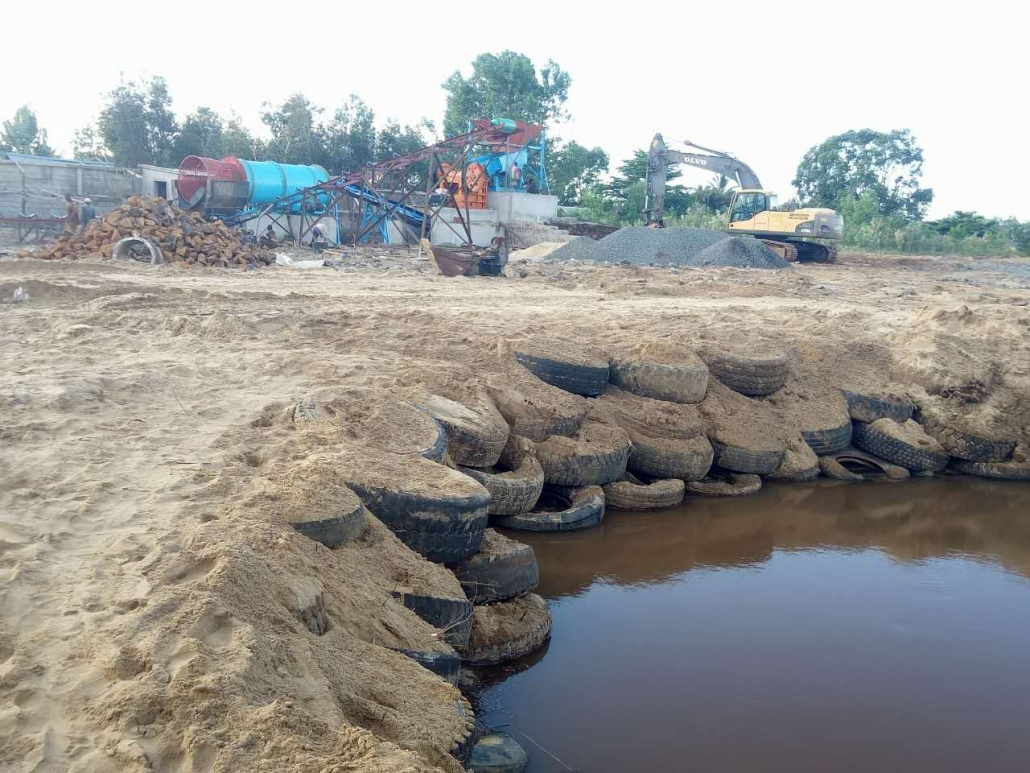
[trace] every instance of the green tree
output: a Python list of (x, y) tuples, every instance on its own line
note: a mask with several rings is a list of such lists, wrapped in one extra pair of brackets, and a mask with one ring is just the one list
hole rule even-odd
[(262, 143), (255, 138), (242, 122), (238, 114), (232, 113), (225, 122), (222, 132), (222, 153), (226, 156), (233, 156), (239, 158), (256, 160), (266, 155)]
[(551, 60), (539, 72), (531, 60), (523, 54), (507, 50), (497, 54), (482, 53), (472, 62), (472, 74), (466, 80), (458, 70), (442, 85), (447, 94), (444, 131), (448, 137), (466, 133), (469, 119), (478, 118), (508, 118), (532, 123), (543, 124), (566, 117), (563, 106), (567, 100), (572, 78)]
[(324, 141), (317, 123), (317, 117), (324, 109), (313, 105), (307, 97), (300, 93), (295, 93), (287, 98), (278, 108), (273, 109), (266, 103), (261, 118), (273, 136), (266, 149), (271, 159), (283, 163), (308, 164), (325, 156)]
[(609, 157), (600, 146), (589, 149), (572, 140), (564, 144), (556, 138), (550, 142), (550, 151), (547, 158), (548, 174), (552, 190), (559, 198), (559, 202), (564, 205), (580, 205), (585, 190), (597, 184), (601, 175), (607, 172), (609, 164)]
[(376, 159), (376, 135), (373, 110), (356, 95), (351, 95), (346, 103), (336, 110), (332, 120), (320, 128), (324, 155), (321, 164), (333, 174), (340, 174), (358, 169)]
[[(605, 198), (610, 202), (616, 216), (620, 222), (639, 222), (643, 220), (646, 189), (646, 178), (648, 166), (648, 151), (638, 150), (618, 168), (618, 174), (602, 187)], [(665, 199), (665, 218), (680, 216), (686, 213), (696, 199), (683, 185), (669, 185), (668, 182), (682, 176), (681, 170), (674, 164), (668, 164), (667, 169), (667, 181)]]
[(16, 110), (12, 120), (3, 122), (3, 127), (0, 131), (0, 151), (11, 151), (26, 154), (45, 156), (53, 156), (55, 151), (48, 145), (47, 130), (39, 128), (36, 115), (29, 107), (23, 105)]
[(72, 145), (74, 158), (76, 159), (110, 161), (110, 154), (103, 142), (99, 128), (93, 125), (88, 125), (75, 131)]
[(1002, 230), (1002, 225), (997, 218), (988, 218), (973, 212), (957, 211), (953, 214), (928, 224), (939, 233), (957, 238), (965, 238), (971, 236), (982, 238), (990, 233), (995, 233)]
[(723, 175), (719, 175), (717, 182), (697, 186), (694, 191), (694, 198), (696, 202), (714, 213), (721, 214), (727, 210), (733, 193), (729, 188), (729, 179)]
[(171, 99), (164, 79), (159, 76), (141, 82), (123, 81), (107, 95), (107, 103), (101, 112), (98, 123), (100, 137), (116, 164), (126, 167), (135, 167), (143, 163), (169, 165), (173, 164), (173, 144), (178, 129), (171, 107)]
[(804, 203), (839, 209), (847, 197), (860, 198), (868, 192), (876, 199), (878, 213), (885, 216), (899, 215), (912, 220), (921, 220), (933, 198), (933, 190), (919, 187), (922, 174), (923, 154), (909, 130), (896, 130), (886, 133), (865, 129), (833, 136), (807, 151), (798, 167), (793, 183)]
[(177, 165), (184, 157), (192, 155), (214, 158), (221, 158), (224, 154), (224, 122), (218, 114), (209, 108), (200, 107), (183, 121), (181, 128), (173, 144), (173, 163)]

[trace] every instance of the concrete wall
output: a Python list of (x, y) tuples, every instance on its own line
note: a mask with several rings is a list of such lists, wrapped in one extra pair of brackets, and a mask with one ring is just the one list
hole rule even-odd
[(143, 164), (140, 168), (141, 178), (140, 191), (142, 195), (153, 196), (163, 196), (168, 201), (178, 204), (178, 195), (177, 182), (178, 170)]
[(38, 164), (2, 159), (0, 163), (0, 211), (12, 215), (22, 211), (44, 217), (54, 213), (64, 216), (64, 195), (70, 193), (78, 199), (90, 197), (101, 214), (117, 206), (127, 197), (139, 193), (140, 177), (129, 170), (83, 164)]
[[(430, 239), (433, 244), (454, 246), (465, 244), (465, 234), (458, 212), (452, 208), (443, 208), (433, 222)], [(495, 236), (505, 236), (503, 227), (495, 210), (491, 209), (469, 210), (469, 221), (473, 242), (476, 246), (487, 247)]]
[(491, 191), (488, 195), (488, 204), (489, 208), (496, 211), (501, 221), (536, 221), (545, 222), (557, 216), (558, 198), (554, 196), (516, 192)]

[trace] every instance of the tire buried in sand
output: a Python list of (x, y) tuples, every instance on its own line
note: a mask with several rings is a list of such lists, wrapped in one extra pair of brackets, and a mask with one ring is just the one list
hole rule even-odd
[(478, 740), (473, 748), (468, 769), (473, 773), (525, 773), (529, 764), (529, 757), (525, 750), (516, 740), (506, 733), (500, 732), (493, 732), (483, 736)]
[(822, 472), (819, 458), (804, 439), (799, 436), (787, 442), (787, 447), (782, 462), (775, 472), (767, 476), (767, 481), (782, 482), (806, 482), (818, 478)]
[(402, 542), (431, 561), (453, 564), (478, 552), (488, 520), (489, 492), (465, 474), (415, 456), (400, 456), (376, 452), (360, 447), (330, 454), (347, 485), (360, 497), (365, 506), (394, 532)]
[(781, 354), (759, 359), (746, 358), (722, 352), (708, 352), (703, 357), (712, 376), (718, 379), (721, 383), (746, 396), (755, 397), (770, 395), (782, 387), (786, 381), (789, 371), (789, 363), (786, 354)]
[(276, 476), (288, 495), (267, 502), (271, 521), (290, 526), (299, 533), (330, 548), (338, 547), (360, 536), (366, 527), (366, 510), (359, 496), (348, 487), (336, 467), (330, 460), (318, 456), (287, 466)]
[(443, 426), (447, 434), (447, 450), (452, 460), (459, 465), (480, 468), (490, 467), (496, 464), (509, 436), (509, 426), (490, 398), (480, 394), (470, 406), (434, 394), (422, 401), (421, 407)]
[(716, 471), (713, 475), (703, 480), (686, 483), (686, 490), (691, 494), (718, 497), (726, 497), (750, 495), (758, 492), (762, 486), (761, 478), (757, 475), (750, 474), (725, 473)]
[(510, 434), (538, 442), (554, 436), (574, 436), (579, 431), (587, 411), (587, 400), (547, 384), (520, 365), (515, 365), (511, 370), (489, 384), (488, 393), (510, 428)]
[(609, 376), (609, 365), (606, 359), (584, 352), (572, 354), (564, 359), (543, 350), (516, 350), (514, 355), (516, 361), (546, 383), (573, 394), (589, 397), (601, 395), (607, 387)]
[(927, 434), (938, 442), (942, 451), (955, 458), (973, 462), (1003, 462), (1011, 456), (1016, 446), (1016, 441), (997, 441), (978, 435), (961, 431), (920, 411), (917, 415), (917, 419)]
[(707, 366), (699, 360), (696, 366), (682, 365), (678, 366), (644, 361), (631, 361), (623, 359), (611, 359), (609, 379), (612, 384), (624, 390), (640, 396), (670, 402), (688, 404), (698, 403), (703, 399), (707, 390), (709, 373)]
[(958, 459), (953, 459), (950, 464), (951, 468), (962, 473), (975, 476), (1000, 480), (1019, 481), (1030, 481), (1030, 462), (1001, 462), (997, 463), (975, 462)]
[(606, 508), (636, 511), (658, 510), (676, 507), (683, 503), (685, 491), (684, 481), (676, 479), (660, 479), (645, 483), (628, 473), (622, 479), (603, 487)]
[(847, 390), (841, 390), (847, 404), (851, 418), (855, 421), (866, 423), (871, 423), (883, 418), (888, 418), (902, 424), (913, 416), (914, 404), (906, 400), (875, 397)]
[(456, 686), (459, 680), (461, 667), (461, 658), (451, 647), (449, 651), (431, 651), (397, 648), (393, 650), (404, 655), (415, 661), (431, 672), (439, 676), (451, 684)]
[(514, 515), (531, 511), (536, 504), (544, 485), (544, 474), (542, 468), (530, 449), (530, 441), (512, 435), (502, 452), (499, 462), (505, 469), (496, 468), (482, 469), (459, 467), (460, 471), (477, 481), (486, 488), (490, 495), (489, 514), (494, 515)]
[(519, 515), (495, 517), (494, 522), (497, 527), (520, 531), (547, 532), (580, 530), (594, 527), (603, 520), (605, 512), (605, 502), (603, 490), (600, 486), (592, 486), (581, 488), (557, 487), (546, 487), (536, 508), (531, 512)]
[(551, 633), (552, 617), (547, 602), (535, 593), (517, 599), (476, 607), (474, 612), (472, 632), (468, 646), (462, 654), (463, 660), (469, 666), (490, 666), (524, 657), (540, 647), (547, 641)]
[(476, 604), (486, 604), (523, 595), (533, 590), (539, 582), (539, 568), (533, 547), (504, 536), (492, 529), (487, 529), (480, 552), (451, 567), (458, 579), (469, 600)]
[(702, 434), (690, 439), (655, 437), (636, 432), (631, 432), (632, 449), (627, 464), (627, 469), (632, 472), (654, 478), (689, 480), (699, 480), (705, 476), (712, 465), (714, 458), (714, 448), (706, 436)]
[(465, 598), (453, 599), (394, 591), (392, 595), (405, 607), (414, 612), (417, 616), (430, 625), (444, 632), (445, 641), (460, 652), (467, 644), (471, 630), (472, 604)]
[(292, 410), (292, 417), (295, 424), (326, 422), (338, 427), (345, 442), (366, 445), (377, 450), (400, 455), (418, 455), (436, 462), (442, 461), (447, 452), (447, 434), (443, 427), (424, 410), (408, 402), (380, 395), (373, 389), (356, 387), (334, 391), (323, 398), (308, 398), (297, 403)]
[(851, 446), (853, 430), (851, 418), (846, 418), (844, 423), (837, 427), (819, 430), (802, 430), (801, 434), (808, 445), (817, 456), (825, 456), (840, 452)]
[(762, 475), (772, 474), (776, 472), (781, 464), (785, 455), (785, 449), (773, 451), (751, 449), (722, 443), (713, 440), (712, 444), (715, 450), (715, 464), (719, 467), (736, 473)]
[(622, 429), (586, 420), (576, 438), (552, 437), (536, 446), (537, 459), (543, 469), (546, 482), (554, 485), (576, 487), (603, 485), (619, 479), (625, 471), (631, 448), (629, 437)]
[(915, 435), (910, 425), (914, 425), (916, 431), (921, 429), (910, 420), (902, 425), (887, 419), (882, 419), (872, 424), (858, 423), (854, 425), (854, 444), (860, 449), (916, 473), (934, 473), (942, 471), (948, 464), (949, 456), (937, 449), (937, 443), (925, 435), (927, 442), (920, 445), (896, 436), (902, 428), (909, 428), (909, 434)]

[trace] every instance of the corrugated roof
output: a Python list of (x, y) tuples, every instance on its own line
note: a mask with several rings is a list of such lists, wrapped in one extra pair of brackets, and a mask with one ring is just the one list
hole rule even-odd
[(68, 159), (53, 157), (24, 154), (12, 152), (7, 152), (3, 154), (8, 160), (16, 161), (21, 164), (32, 165), (59, 166), (83, 166), (109, 168), (114, 168), (114, 164), (110, 162), (94, 160), (86, 160)]

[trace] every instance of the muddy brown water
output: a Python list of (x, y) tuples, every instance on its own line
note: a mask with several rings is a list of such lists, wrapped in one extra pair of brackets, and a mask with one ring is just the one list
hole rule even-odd
[(651, 514), (610, 512), (600, 527), (584, 532), (549, 535), (507, 534), (535, 546), (541, 569), (540, 593), (550, 601), (554, 615), (553, 638), (547, 647), (522, 662), (486, 673), (475, 696), (480, 720), (515, 735), (531, 754), (530, 773), (547, 773), (571, 769), (596, 773), (643, 771), (970, 771), (1030, 771), (1030, 485), (957, 477), (896, 483), (771, 485), (753, 497), (725, 500), (695, 498), (678, 510)]

